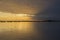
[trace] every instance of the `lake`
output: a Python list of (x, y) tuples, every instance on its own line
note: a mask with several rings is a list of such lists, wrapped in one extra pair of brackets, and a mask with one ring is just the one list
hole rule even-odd
[(0, 40), (59, 40), (60, 28), (60, 22), (0, 22)]

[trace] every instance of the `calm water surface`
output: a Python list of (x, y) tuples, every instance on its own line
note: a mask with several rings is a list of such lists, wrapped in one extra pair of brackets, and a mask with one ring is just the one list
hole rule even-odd
[(0, 22), (0, 40), (59, 40), (60, 28), (60, 22)]

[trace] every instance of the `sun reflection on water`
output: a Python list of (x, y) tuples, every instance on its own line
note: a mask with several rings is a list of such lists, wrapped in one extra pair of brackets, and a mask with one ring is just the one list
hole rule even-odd
[[(31, 35), (33, 37), (33, 35), (35, 35), (36, 34), (36, 29), (34, 28), (34, 23), (33, 22), (5, 22), (5, 23), (2, 23), (0, 22), (0, 35), (2, 35), (5, 38), (7, 39), (7, 38), (15, 39), (15, 38), (23, 38), (26, 39), (26, 37), (30, 38)], [(21, 20), (25, 20), (26, 21), (26, 20), (31, 20), (32, 19), (32, 17), (27, 17), (27, 16), (26, 17), (22, 17), (20, 18)], [(4, 35), (6, 35), (4, 36)], [(5, 37), (6, 36), (6, 37)]]

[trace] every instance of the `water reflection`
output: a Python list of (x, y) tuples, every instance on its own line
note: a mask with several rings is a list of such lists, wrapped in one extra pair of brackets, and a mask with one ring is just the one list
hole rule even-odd
[(37, 31), (34, 26), (34, 23), (30, 22), (5, 22), (1, 23), (0, 21), (0, 38), (3, 40), (7, 39), (5, 40), (9, 39), (7, 40), (24, 40), (22, 39), (27, 40), (32, 40), (32, 39), (36, 37), (33, 37), (37, 35)]
[[(59, 39), (59, 37), (60, 31), (59, 33), (60, 27), (60, 22), (0, 22), (0, 40), (53, 40), (57, 39), (55, 40)], [(27, 24), (28, 24), (28, 25), (27, 26)]]

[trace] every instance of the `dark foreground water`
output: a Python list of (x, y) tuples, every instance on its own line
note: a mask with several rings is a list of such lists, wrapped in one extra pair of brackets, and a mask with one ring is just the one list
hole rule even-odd
[(60, 35), (60, 22), (0, 22), (0, 40), (59, 40), (60, 37), (59, 33)]

